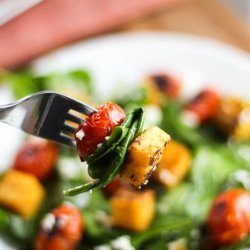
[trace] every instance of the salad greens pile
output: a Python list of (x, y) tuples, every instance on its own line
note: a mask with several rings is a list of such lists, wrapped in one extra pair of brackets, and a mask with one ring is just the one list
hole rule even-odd
[[(103, 182), (98, 180), (90, 183), (86, 178), (86, 184), (82, 185), (82, 176), (77, 173), (65, 178), (61, 171), (63, 167), (59, 159), (55, 173), (50, 179), (43, 183), (49, 195), (38, 214), (33, 219), (24, 219), (0, 207), (0, 231), (1, 237), (11, 242), (17, 243), (19, 249), (30, 249), (33, 243), (34, 237), (38, 230), (39, 224), (43, 215), (62, 202), (70, 202), (76, 205), (81, 211), (84, 218), (85, 230), (83, 242), (79, 245), (79, 249), (93, 249), (94, 246), (108, 244), (114, 239), (120, 236), (126, 235), (130, 236), (131, 242), (135, 249), (154, 250), (169, 249), (169, 243), (181, 239), (185, 241), (188, 249), (194, 250), (203, 249), (204, 239), (206, 239), (206, 231), (204, 226), (211, 203), (217, 194), (229, 188), (236, 187), (243, 187), (250, 191), (250, 142), (239, 143), (230, 141), (217, 130), (213, 124), (207, 124), (197, 128), (192, 128), (184, 124), (181, 119), (181, 112), (183, 105), (182, 100), (165, 100), (159, 107), (162, 117), (157, 125), (170, 134), (172, 139), (182, 142), (190, 148), (193, 157), (193, 161), (190, 173), (182, 183), (171, 189), (167, 190), (161, 186), (151, 181), (147, 186), (155, 188), (157, 194), (156, 215), (151, 227), (145, 231), (140, 233), (109, 227), (98, 218), (98, 214), (108, 217), (110, 213), (110, 206), (108, 200), (100, 190), (95, 190), (91, 193), (86, 193), (73, 197), (64, 196), (61, 191), (73, 185), (80, 186), (65, 192), (69, 195), (106, 185), (119, 171), (123, 162), (128, 145), (141, 132), (144, 116), (142, 106), (147, 107), (147, 93), (142, 86), (132, 91), (139, 94), (113, 101), (115, 101), (127, 111), (133, 107), (134, 111), (129, 113), (125, 122), (114, 130), (110, 137), (95, 153), (87, 159), (89, 175), (96, 180), (105, 175)], [(17, 99), (34, 92), (48, 89), (58, 91), (75, 89), (87, 96), (95, 96), (90, 75), (87, 71), (78, 70), (67, 73), (36, 76), (30, 72), (2, 73), (0, 79), (3, 83), (8, 83)], [(250, 246), (250, 236), (235, 246), (220, 248), (224, 250), (240, 250)], [(61, 157), (65, 157), (74, 163), (78, 154), (64, 147), (61, 151)], [(110, 157), (116, 159), (109, 164)]]

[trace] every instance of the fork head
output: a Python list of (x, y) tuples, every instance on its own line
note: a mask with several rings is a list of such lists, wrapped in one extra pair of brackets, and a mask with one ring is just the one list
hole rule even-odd
[(21, 108), (25, 110), (25, 115), (21, 125), (21, 129), (28, 133), (51, 140), (68, 146), (75, 147), (75, 140), (74, 136), (77, 128), (79, 124), (83, 122), (85, 117), (97, 111), (92, 107), (61, 94), (55, 93), (56, 92), (43, 91), (29, 96), (19, 101), (15, 106), (15, 108)]

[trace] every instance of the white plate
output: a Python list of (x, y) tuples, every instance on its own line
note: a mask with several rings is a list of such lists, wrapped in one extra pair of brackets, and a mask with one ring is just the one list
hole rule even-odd
[(250, 99), (250, 58), (247, 53), (228, 45), (209, 39), (175, 33), (151, 32), (142, 32), (140, 33), (126, 33), (88, 40), (57, 51), (36, 61), (33, 65), (34, 70), (41, 74), (56, 71), (65, 71), (77, 68), (85, 68), (90, 70), (93, 74), (95, 84), (99, 95), (105, 99), (116, 91), (116, 94), (121, 92), (121, 82), (125, 85), (125, 89), (132, 86), (137, 83), (142, 77), (151, 72), (158, 71), (166, 71), (183, 78), (185, 96), (193, 85), (209, 85), (214, 87), (221, 92), (225, 94), (232, 94), (245, 97)]
[[(235, 95), (244, 97), (250, 100), (250, 58), (248, 54), (231, 46), (212, 40), (182, 34), (170, 33), (148, 32), (141, 33), (127, 33), (109, 36), (93, 39), (70, 46), (52, 53), (34, 62), (32, 66), (33, 70), (39, 74), (44, 74), (56, 71), (66, 71), (78, 68), (88, 69), (92, 72), (98, 96), (105, 99), (114, 94), (121, 94), (128, 89), (132, 87), (140, 81), (142, 77), (152, 72), (165, 71), (173, 74), (182, 79), (184, 86), (183, 91), (183, 95), (188, 97), (205, 85), (211, 86), (226, 95)], [(2, 150), (13, 133), (13, 129), (9, 129), (9, 134), (5, 129), (5, 140), (0, 139), (0, 149), (2, 155)], [(0, 249), (4, 250), (11, 249), (6, 246), (0, 241)], [(0, 132), (0, 138), (4, 138), (2, 134)]]

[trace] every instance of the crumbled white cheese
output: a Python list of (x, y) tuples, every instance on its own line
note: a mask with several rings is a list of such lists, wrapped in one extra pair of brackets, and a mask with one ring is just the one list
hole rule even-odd
[(110, 246), (108, 245), (98, 245), (100, 246), (95, 246), (93, 250), (112, 250)]
[(109, 140), (110, 138), (110, 136), (106, 136), (105, 139), (105, 140)]
[(111, 240), (111, 245), (114, 250), (135, 250), (135, 249), (131, 244), (130, 237), (125, 235), (125, 236), (118, 237), (118, 238), (112, 241)]
[(55, 217), (52, 213), (48, 213), (42, 221), (42, 229), (47, 232), (50, 232), (53, 228), (56, 222), (56, 218)]
[(66, 215), (61, 215), (58, 219), (56, 223), (58, 224), (56, 225), (60, 228), (63, 228), (65, 226), (67, 219), (68, 221), (68, 216)]
[(185, 124), (190, 127), (197, 127), (199, 125), (199, 121), (197, 116), (194, 112), (188, 111), (184, 111), (181, 116), (181, 121)]
[(102, 145), (102, 143), (98, 143), (100, 144), (97, 144), (97, 148), (100, 148)]
[(76, 138), (80, 140), (81, 142), (83, 138), (84, 138), (85, 134), (83, 130), (82, 129), (80, 130), (76, 133)]
[(167, 244), (168, 250), (187, 250), (187, 247), (186, 240), (182, 238), (180, 239), (179, 239), (175, 241), (173, 241)]

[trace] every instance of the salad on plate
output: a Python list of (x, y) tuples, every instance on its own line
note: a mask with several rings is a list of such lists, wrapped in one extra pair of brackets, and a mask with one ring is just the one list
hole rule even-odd
[(163, 249), (175, 250), (184, 249), (242, 249), (250, 247), (250, 102), (234, 96), (223, 96), (213, 89), (205, 87), (188, 101), (181, 98), (182, 82), (168, 72), (160, 72), (145, 76), (138, 85), (123, 95), (116, 96), (100, 105), (92, 84), (91, 74), (83, 70), (65, 72), (39, 76), (28, 71), (15, 73), (2, 72), (0, 89), (5, 84), (16, 99), (38, 91), (49, 90), (60, 92), (96, 107), (98, 111), (87, 117), (82, 117), (84, 121), (78, 128), (75, 135), (77, 150), (73, 150), (42, 139), (26, 136), (6, 170), (0, 174), (0, 230), (1, 238), (20, 249), (50, 250), (55, 249), (65, 250), (86, 249), (102, 250)]

